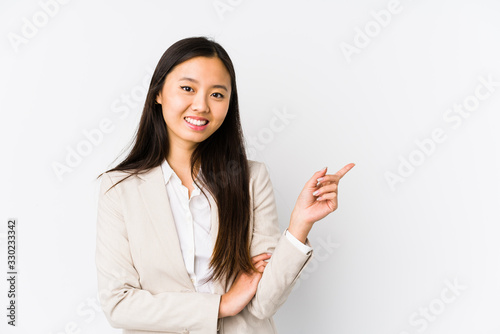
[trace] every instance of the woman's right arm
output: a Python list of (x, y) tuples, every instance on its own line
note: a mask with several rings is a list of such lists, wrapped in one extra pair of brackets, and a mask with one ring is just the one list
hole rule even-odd
[(267, 264), (266, 260), (270, 259), (271, 254), (263, 253), (262, 254), (252, 257), (252, 262), (259, 271), (249, 274), (241, 272), (238, 274), (234, 282), (228, 292), (222, 295), (220, 304), (218, 317), (221, 318), (238, 314), (250, 301), (254, 296), (257, 290), (257, 287), (263, 272)]
[(217, 329), (218, 315), (221, 296), (216, 294), (193, 292), (165, 292), (154, 294), (141, 288), (139, 275), (134, 266), (129, 245), (127, 231), (121, 207), (121, 202), (116, 187), (105, 193), (107, 189), (111, 187), (113, 181), (106, 172), (102, 177), (98, 202), (96, 250), (95, 258), (97, 271), (99, 298), (102, 309), (108, 321), (112, 327), (133, 330), (155, 331), (162, 332), (182, 332), (187, 330), (191, 333), (215, 333)]

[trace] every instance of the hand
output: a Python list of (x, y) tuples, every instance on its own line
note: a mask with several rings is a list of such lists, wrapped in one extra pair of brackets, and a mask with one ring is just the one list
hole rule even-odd
[[(347, 172), (355, 166), (355, 163), (350, 163), (334, 174), (326, 174), (326, 169), (316, 172), (312, 177), (305, 185), (298, 198), (292, 213), (290, 226), (298, 224), (302, 225), (302, 228), (311, 228), (316, 221), (320, 220), (330, 213), (336, 210), (338, 206), (338, 193), (337, 195), (339, 181)], [(316, 182), (319, 177), (323, 177), (323, 180)], [(313, 195), (316, 190), (318, 193)], [(297, 225), (292, 228), (297, 228)]]
[(250, 274), (240, 271), (234, 281), (229, 291), (223, 295), (222, 295), (219, 307), (219, 313), (218, 317), (221, 318), (228, 316), (233, 316), (239, 313), (250, 301), (254, 296), (257, 290), (257, 287), (267, 264), (266, 260), (270, 258), (272, 254), (262, 253), (262, 254), (252, 257), (252, 262), (258, 271)]

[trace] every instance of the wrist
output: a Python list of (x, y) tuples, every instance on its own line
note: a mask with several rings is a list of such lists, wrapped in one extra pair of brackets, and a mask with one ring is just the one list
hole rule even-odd
[(288, 233), (290, 233), (297, 239), (304, 244), (306, 243), (306, 240), (309, 233), (312, 227), (312, 224), (310, 224), (300, 223), (295, 221), (291, 221), (288, 228)]
[(228, 308), (228, 307), (230, 304), (228, 300), (229, 296), (229, 293), (226, 293), (221, 296), (219, 307), (218, 319), (219, 318), (223, 318), (225, 317), (232, 316), (232, 314)]

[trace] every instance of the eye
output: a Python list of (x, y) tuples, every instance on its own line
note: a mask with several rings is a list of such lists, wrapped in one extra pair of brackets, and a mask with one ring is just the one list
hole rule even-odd
[(219, 93), (214, 93), (211, 95), (218, 95), (214, 97), (218, 98), (222, 98), (225, 96), (223, 94)]
[(190, 87), (188, 86), (181, 86), (181, 90), (182, 89), (189, 92), (194, 90)]

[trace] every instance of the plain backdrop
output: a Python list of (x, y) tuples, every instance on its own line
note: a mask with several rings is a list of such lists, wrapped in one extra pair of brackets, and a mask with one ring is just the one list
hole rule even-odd
[(191, 36), (209, 36), (224, 46), (235, 64), (243, 130), (247, 141), (249, 158), (266, 163), (273, 182), (282, 232), (287, 226), (296, 198), (311, 175), (326, 165), (332, 174), (350, 162), (357, 164), (339, 183), (339, 209), (317, 223), (308, 236), (316, 252), (293, 292), (274, 318), (280, 333), (399, 334), (429, 333), (500, 334), (500, 258), (499, 169), (500, 47), (498, 42), (500, 3), (492, 0), (290, 1), (235, 0), (151, 1), (5, 0), (0, 3), (0, 141), (1, 153), (0, 176), (0, 267), (7, 269), (7, 219), (18, 219), (18, 245), (17, 328), (7, 326), (7, 280), (0, 279), (2, 333), (121, 333), (110, 327), (97, 303), (97, 287), (94, 257), (98, 175), (115, 165), (137, 127), (150, 77), (161, 55), (174, 41)]

